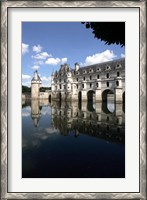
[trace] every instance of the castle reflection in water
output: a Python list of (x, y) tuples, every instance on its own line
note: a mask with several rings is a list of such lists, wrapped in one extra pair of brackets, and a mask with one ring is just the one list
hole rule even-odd
[(82, 103), (76, 102), (51, 102), (50, 104), (48, 100), (31, 100), (33, 101), (22, 102), (23, 107), (27, 106), (31, 106), (31, 116), (34, 127), (39, 127), (39, 122), (42, 116), (42, 107), (46, 107), (46, 106), (51, 108), (51, 123), (54, 128), (55, 129), (59, 130), (60, 134), (66, 136), (71, 132), (74, 133), (74, 137), (78, 137), (83, 134), (99, 138), (104, 139), (108, 141), (120, 143), (125, 144), (125, 111), (124, 104), (114, 104), (114, 102), (103, 102), (99, 103), (87, 102), (80, 102)]

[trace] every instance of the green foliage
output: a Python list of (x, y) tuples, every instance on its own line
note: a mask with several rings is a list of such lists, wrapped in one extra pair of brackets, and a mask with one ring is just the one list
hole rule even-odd
[(45, 92), (47, 90), (51, 90), (51, 87), (40, 87), (40, 92)]
[(24, 86), (22, 84), (22, 93), (31, 93), (31, 88), (30, 87)]
[(104, 43), (109, 45), (111, 44), (115, 44), (123, 46), (125, 46), (125, 22), (83, 22), (81, 23), (86, 25), (85, 26), (88, 30), (90, 27), (93, 31), (91, 32), (93, 33), (95, 38), (100, 39), (106, 42)]

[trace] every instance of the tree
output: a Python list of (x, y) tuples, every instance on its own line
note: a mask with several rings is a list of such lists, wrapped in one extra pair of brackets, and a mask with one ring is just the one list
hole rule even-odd
[(22, 84), (22, 93), (30, 93), (31, 92), (31, 88), (26, 86), (23, 86)]
[(51, 90), (51, 87), (40, 87), (40, 92), (45, 92), (47, 90)]
[(121, 47), (125, 46), (125, 22), (82, 22), (83, 25), (84, 23), (87, 29), (90, 28), (94, 31), (91, 32), (93, 33), (95, 38), (100, 39), (106, 42), (104, 43), (109, 45), (111, 44), (115, 44), (123, 46)]

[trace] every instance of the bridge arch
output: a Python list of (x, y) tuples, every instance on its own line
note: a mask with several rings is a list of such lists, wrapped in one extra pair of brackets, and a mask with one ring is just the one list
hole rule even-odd
[[(114, 110), (114, 105), (113, 104), (111, 105), (107, 105), (109, 104), (105, 101), (103, 101), (102, 104), (102, 111), (106, 114), (110, 114), (114, 113), (115, 109)], [(113, 103), (114, 103), (114, 102), (113, 101)]]
[(63, 100), (62, 99), (62, 95), (60, 91), (59, 96), (59, 101)]
[(122, 95), (123, 103), (125, 103), (125, 90)]
[(108, 95), (110, 94), (114, 94), (114, 92), (112, 90), (108, 89), (107, 89), (103, 91), (102, 94), (102, 101), (107, 101), (108, 99)]
[(89, 90), (87, 93), (87, 100), (89, 101), (93, 101), (95, 93), (95, 91), (93, 90)]
[(49, 101), (51, 104), (51, 98), (52, 98), (50, 93), (49, 97)]
[(78, 96), (78, 101), (81, 102), (82, 100), (82, 93), (83, 92), (79, 91)]

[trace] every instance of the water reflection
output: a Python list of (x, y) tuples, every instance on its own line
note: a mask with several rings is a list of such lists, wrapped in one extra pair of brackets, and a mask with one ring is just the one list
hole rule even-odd
[[(125, 140), (125, 121), (124, 106), (121, 104), (113, 104), (112, 102), (104, 103), (81, 102), (80, 104), (77, 102), (50, 102), (47, 100), (35, 100), (29, 101), (23, 101), (22, 110), (22, 134), (23, 138), (22, 142), (23, 146), (22, 162), (23, 164), (22, 177), (33, 178), (45, 178), (50, 177), (65, 178), (100, 177), (105, 178), (112, 177), (125, 177), (125, 150), (124, 146)], [(43, 171), (41, 163), (45, 164)], [(73, 171), (73, 167), (78, 168), (78, 170)]]
[(124, 105), (120, 104), (115, 105), (115, 112), (114, 109), (114, 105), (110, 104), (111, 112), (108, 109), (106, 104), (100, 103), (95, 103), (94, 106), (92, 102), (86, 103), (88, 102), (82, 102), (80, 110), (77, 102), (71, 102), (59, 104), (55, 102), (53, 102), (51, 107), (52, 113), (52, 122), (56, 128), (58, 128), (63, 135), (67, 135), (69, 134), (71, 130), (76, 134), (74, 135), (86, 134), (92, 136), (103, 138), (108, 139), (106, 140), (124, 143), (125, 135), (124, 136), (125, 122), (125, 116), (123, 110), (123, 106)]

